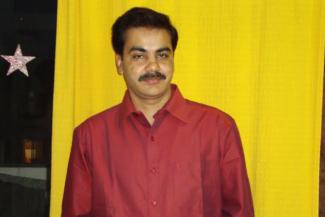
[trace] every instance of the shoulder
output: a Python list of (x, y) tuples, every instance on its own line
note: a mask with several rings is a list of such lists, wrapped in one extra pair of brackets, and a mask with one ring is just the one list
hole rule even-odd
[(218, 108), (208, 105), (196, 102), (189, 100), (186, 99), (186, 104), (189, 112), (188, 113), (188, 117), (193, 120), (196, 121), (197, 118), (203, 122), (211, 124), (221, 125), (225, 127), (230, 127), (236, 124), (234, 120), (229, 114)]
[(89, 117), (76, 127), (77, 130), (86, 129), (90, 129), (94, 128), (97, 129), (104, 126), (109, 123), (113, 123), (113, 122), (119, 114), (120, 104), (119, 104), (105, 110), (95, 114)]

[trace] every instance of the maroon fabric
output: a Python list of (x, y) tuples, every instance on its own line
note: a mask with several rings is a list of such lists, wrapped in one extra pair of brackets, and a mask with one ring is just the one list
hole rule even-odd
[(154, 116), (155, 120), (154, 124), (150, 126), (143, 114), (135, 110), (127, 91), (122, 103), (90, 118), (75, 129), (64, 194), (62, 217), (88, 216), (94, 217), (254, 217), (253, 207), (250, 189), (245, 166), (245, 162), (241, 143), (235, 123), (231, 117), (217, 109), (184, 99), (174, 84), (172, 97), (160, 111)]

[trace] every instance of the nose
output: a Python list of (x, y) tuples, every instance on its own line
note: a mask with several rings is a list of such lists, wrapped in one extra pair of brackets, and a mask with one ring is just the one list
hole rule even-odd
[(160, 67), (158, 62), (156, 58), (154, 57), (153, 57), (149, 59), (148, 62), (147, 67), (146, 65), (146, 70), (149, 71), (155, 71), (159, 70)]

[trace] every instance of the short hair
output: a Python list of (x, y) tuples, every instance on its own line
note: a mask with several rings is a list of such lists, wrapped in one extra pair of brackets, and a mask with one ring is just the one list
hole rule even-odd
[(112, 27), (112, 45), (115, 52), (116, 53), (122, 56), (125, 42), (125, 32), (129, 29), (135, 27), (140, 27), (157, 28), (164, 29), (168, 31), (170, 36), (173, 52), (177, 48), (178, 34), (176, 28), (172, 25), (168, 16), (164, 14), (160, 13), (148, 8), (140, 7), (134, 7), (127, 11), (116, 20)]

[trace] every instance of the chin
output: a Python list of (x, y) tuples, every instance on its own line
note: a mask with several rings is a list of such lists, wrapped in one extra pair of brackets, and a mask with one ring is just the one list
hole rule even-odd
[(159, 88), (149, 88), (141, 92), (146, 96), (152, 98), (160, 97), (166, 94), (168, 94), (167, 88), (163, 88), (161, 87)]

